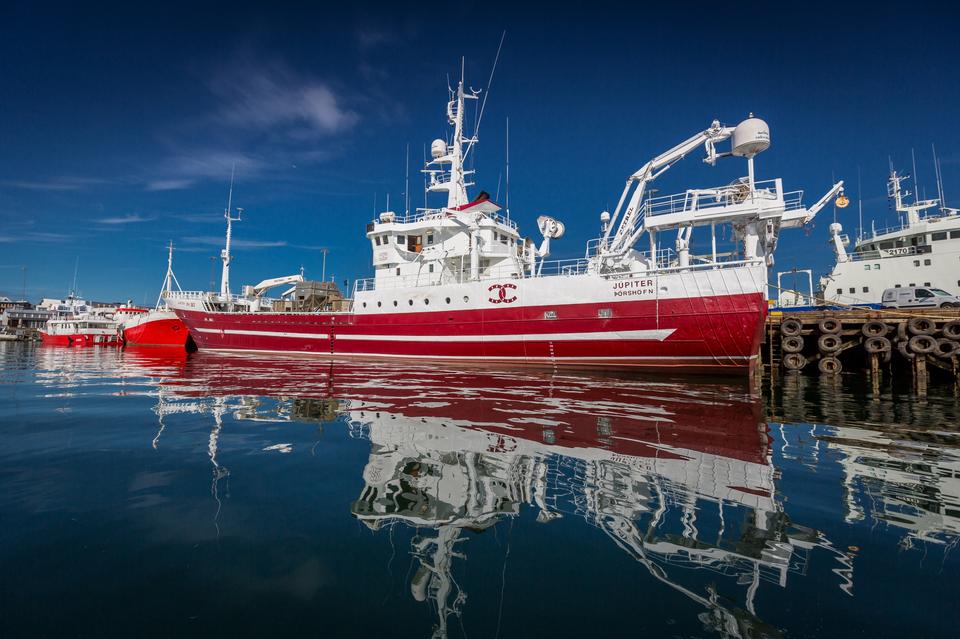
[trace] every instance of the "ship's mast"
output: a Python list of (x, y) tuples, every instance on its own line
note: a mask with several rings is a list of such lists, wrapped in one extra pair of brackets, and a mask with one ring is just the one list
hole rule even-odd
[(174, 247), (171, 240), (168, 246), (168, 265), (162, 289), (156, 305), (156, 309), (160, 309), (164, 304), (164, 300), (167, 294), (171, 293), (173, 284), (176, 283), (179, 290), (180, 287), (172, 270), (172, 260)]
[(916, 225), (920, 223), (920, 211), (938, 206), (939, 200), (918, 200), (915, 193), (913, 204), (906, 204), (903, 200), (903, 195), (909, 195), (909, 192), (904, 193), (901, 188), (901, 184), (905, 177), (897, 173), (896, 170), (892, 170), (888, 182), (888, 194), (894, 201), (896, 212), (907, 215), (907, 227)]
[(448, 117), (454, 128), (454, 135), (450, 151), (450, 186), (448, 190), (447, 208), (455, 208), (467, 203), (467, 199), (463, 166), (463, 128), (464, 100), (463, 79), (461, 78), (457, 90), (456, 99), (448, 104)]
[[(455, 91), (450, 94), (452, 99), (448, 102), (447, 111), (448, 122), (453, 128), (453, 137), (449, 146), (445, 141), (438, 139), (431, 144), (431, 159), (423, 170), (429, 177), (427, 192), (447, 192), (446, 207), (453, 209), (469, 203), (467, 192), (467, 176), (473, 172), (464, 169), (465, 147), (473, 146), (477, 141), (476, 136), (466, 137), (464, 131), (464, 111), (465, 101), (469, 99), (477, 99), (478, 93), (473, 91), (467, 92), (464, 88), (463, 73)], [(447, 170), (442, 169), (446, 165), (450, 165)]]
[(236, 218), (231, 217), (232, 199), (234, 180), (234, 172), (232, 169), (230, 187), (228, 197), (228, 205), (224, 213), (227, 224), (225, 247), (221, 253), (221, 259), (223, 263), (221, 281), (221, 288), (220, 293), (222, 297), (230, 297), (229, 276), (230, 264), (232, 260), (230, 251), (232, 235), (232, 222), (241, 220), (242, 208), (237, 209), (238, 214)]

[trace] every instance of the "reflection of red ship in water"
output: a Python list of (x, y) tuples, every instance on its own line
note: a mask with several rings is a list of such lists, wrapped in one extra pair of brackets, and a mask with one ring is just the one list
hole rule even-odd
[[(466, 599), (453, 575), (458, 561), (466, 561), (464, 539), (521, 513), (524, 506), (535, 508), (538, 523), (572, 515), (598, 529), (654, 577), (702, 606), (701, 623), (727, 637), (776, 636), (780, 633), (757, 617), (756, 598), (761, 581), (785, 586), (790, 572), (805, 572), (808, 552), (816, 545), (834, 551), (818, 532), (791, 523), (776, 496), (770, 437), (759, 413), (759, 402), (729, 385), (653, 383), (635, 379), (429, 368), (355, 364), (319, 366), (311, 360), (225, 356), (202, 353), (185, 360), (182, 372), (163, 381), (157, 413), (162, 417), (182, 410), (207, 412), (215, 417), (208, 448), (214, 474), (213, 493), (217, 496), (217, 482), (228, 473), (216, 455), (225, 412), (237, 419), (326, 422), (345, 417), (352, 436), (371, 440), (371, 453), (362, 474), (364, 483), (351, 512), (374, 531), (400, 522), (419, 530), (409, 548), (418, 565), (410, 589), (417, 600), (430, 600), (438, 613), (434, 636), (446, 636), (448, 620), (459, 615)], [(123, 358), (142, 357), (133, 348)]]

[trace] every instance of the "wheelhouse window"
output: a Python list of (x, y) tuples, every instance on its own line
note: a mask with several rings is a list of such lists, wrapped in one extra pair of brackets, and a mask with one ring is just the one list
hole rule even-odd
[(434, 242), (434, 234), (429, 232), (426, 236), (426, 244), (431, 246)]
[(402, 245), (406, 243), (406, 236), (402, 235), (397, 235), (396, 238), (396, 242), (398, 245)]
[(947, 239), (947, 231), (941, 232), (935, 232), (931, 234), (931, 241), (938, 241)]

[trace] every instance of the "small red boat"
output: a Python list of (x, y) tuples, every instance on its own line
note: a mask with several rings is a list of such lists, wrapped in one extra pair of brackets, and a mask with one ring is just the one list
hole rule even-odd
[(90, 315), (48, 320), (45, 330), (40, 331), (42, 342), (46, 344), (62, 346), (91, 346), (98, 345), (115, 346), (121, 344), (121, 338), (117, 322), (113, 320)]
[(153, 310), (134, 307), (125, 307), (117, 310), (117, 314), (120, 324), (124, 343), (129, 345), (186, 347), (189, 339), (189, 334), (184, 324), (173, 311), (167, 308), (165, 297), (172, 289), (172, 284), (176, 283), (179, 290), (179, 285), (172, 270), (173, 243), (169, 244), (168, 267), (162, 290), (156, 306)]

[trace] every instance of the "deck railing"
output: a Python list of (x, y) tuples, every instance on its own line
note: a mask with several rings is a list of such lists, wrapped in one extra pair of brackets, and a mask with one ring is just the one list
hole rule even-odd
[[(436, 209), (420, 208), (408, 214), (399, 214), (395, 213), (394, 222), (402, 224), (413, 223), (428, 220), (443, 220), (450, 214), (443, 209)], [(497, 212), (484, 214), (489, 218), (500, 224), (504, 225), (514, 230), (518, 229), (517, 223)], [(381, 223), (379, 216), (372, 221), (377, 224)]]
[[(742, 259), (737, 252), (718, 254), (718, 261), (714, 262), (707, 256), (691, 255), (691, 264), (681, 267), (674, 258), (672, 249), (659, 249), (658, 254), (658, 266), (648, 274), (654, 276), (660, 274), (730, 268), (762, 263), (762, 258), (751, 260)], [(453, 277), (448, 277), (439, 281), (421, 276), (391, 276), (378, 284), (375, 278), (356, 279), (354, 287), (354, 298), (357, 292), (366, 292), (390, 290), (405, 288), (425, 288), (453, 284), (461, 284), (473, 281), (466, 278), (459, 280)], [(477, 281), (501, 281), (505, 279), (537, 279), (543, 277), (570, 276), (582, 275), (589, 272), (591, 260), (584, 258), (561, 260), (551, 260), (536, 264), (536, 275), (526, 274), (522, 276), (509, 276), (489, 274), (482, 274)], [(601, 275), (609, 280), (635, 276), (630, 272), (615, 272)]]

